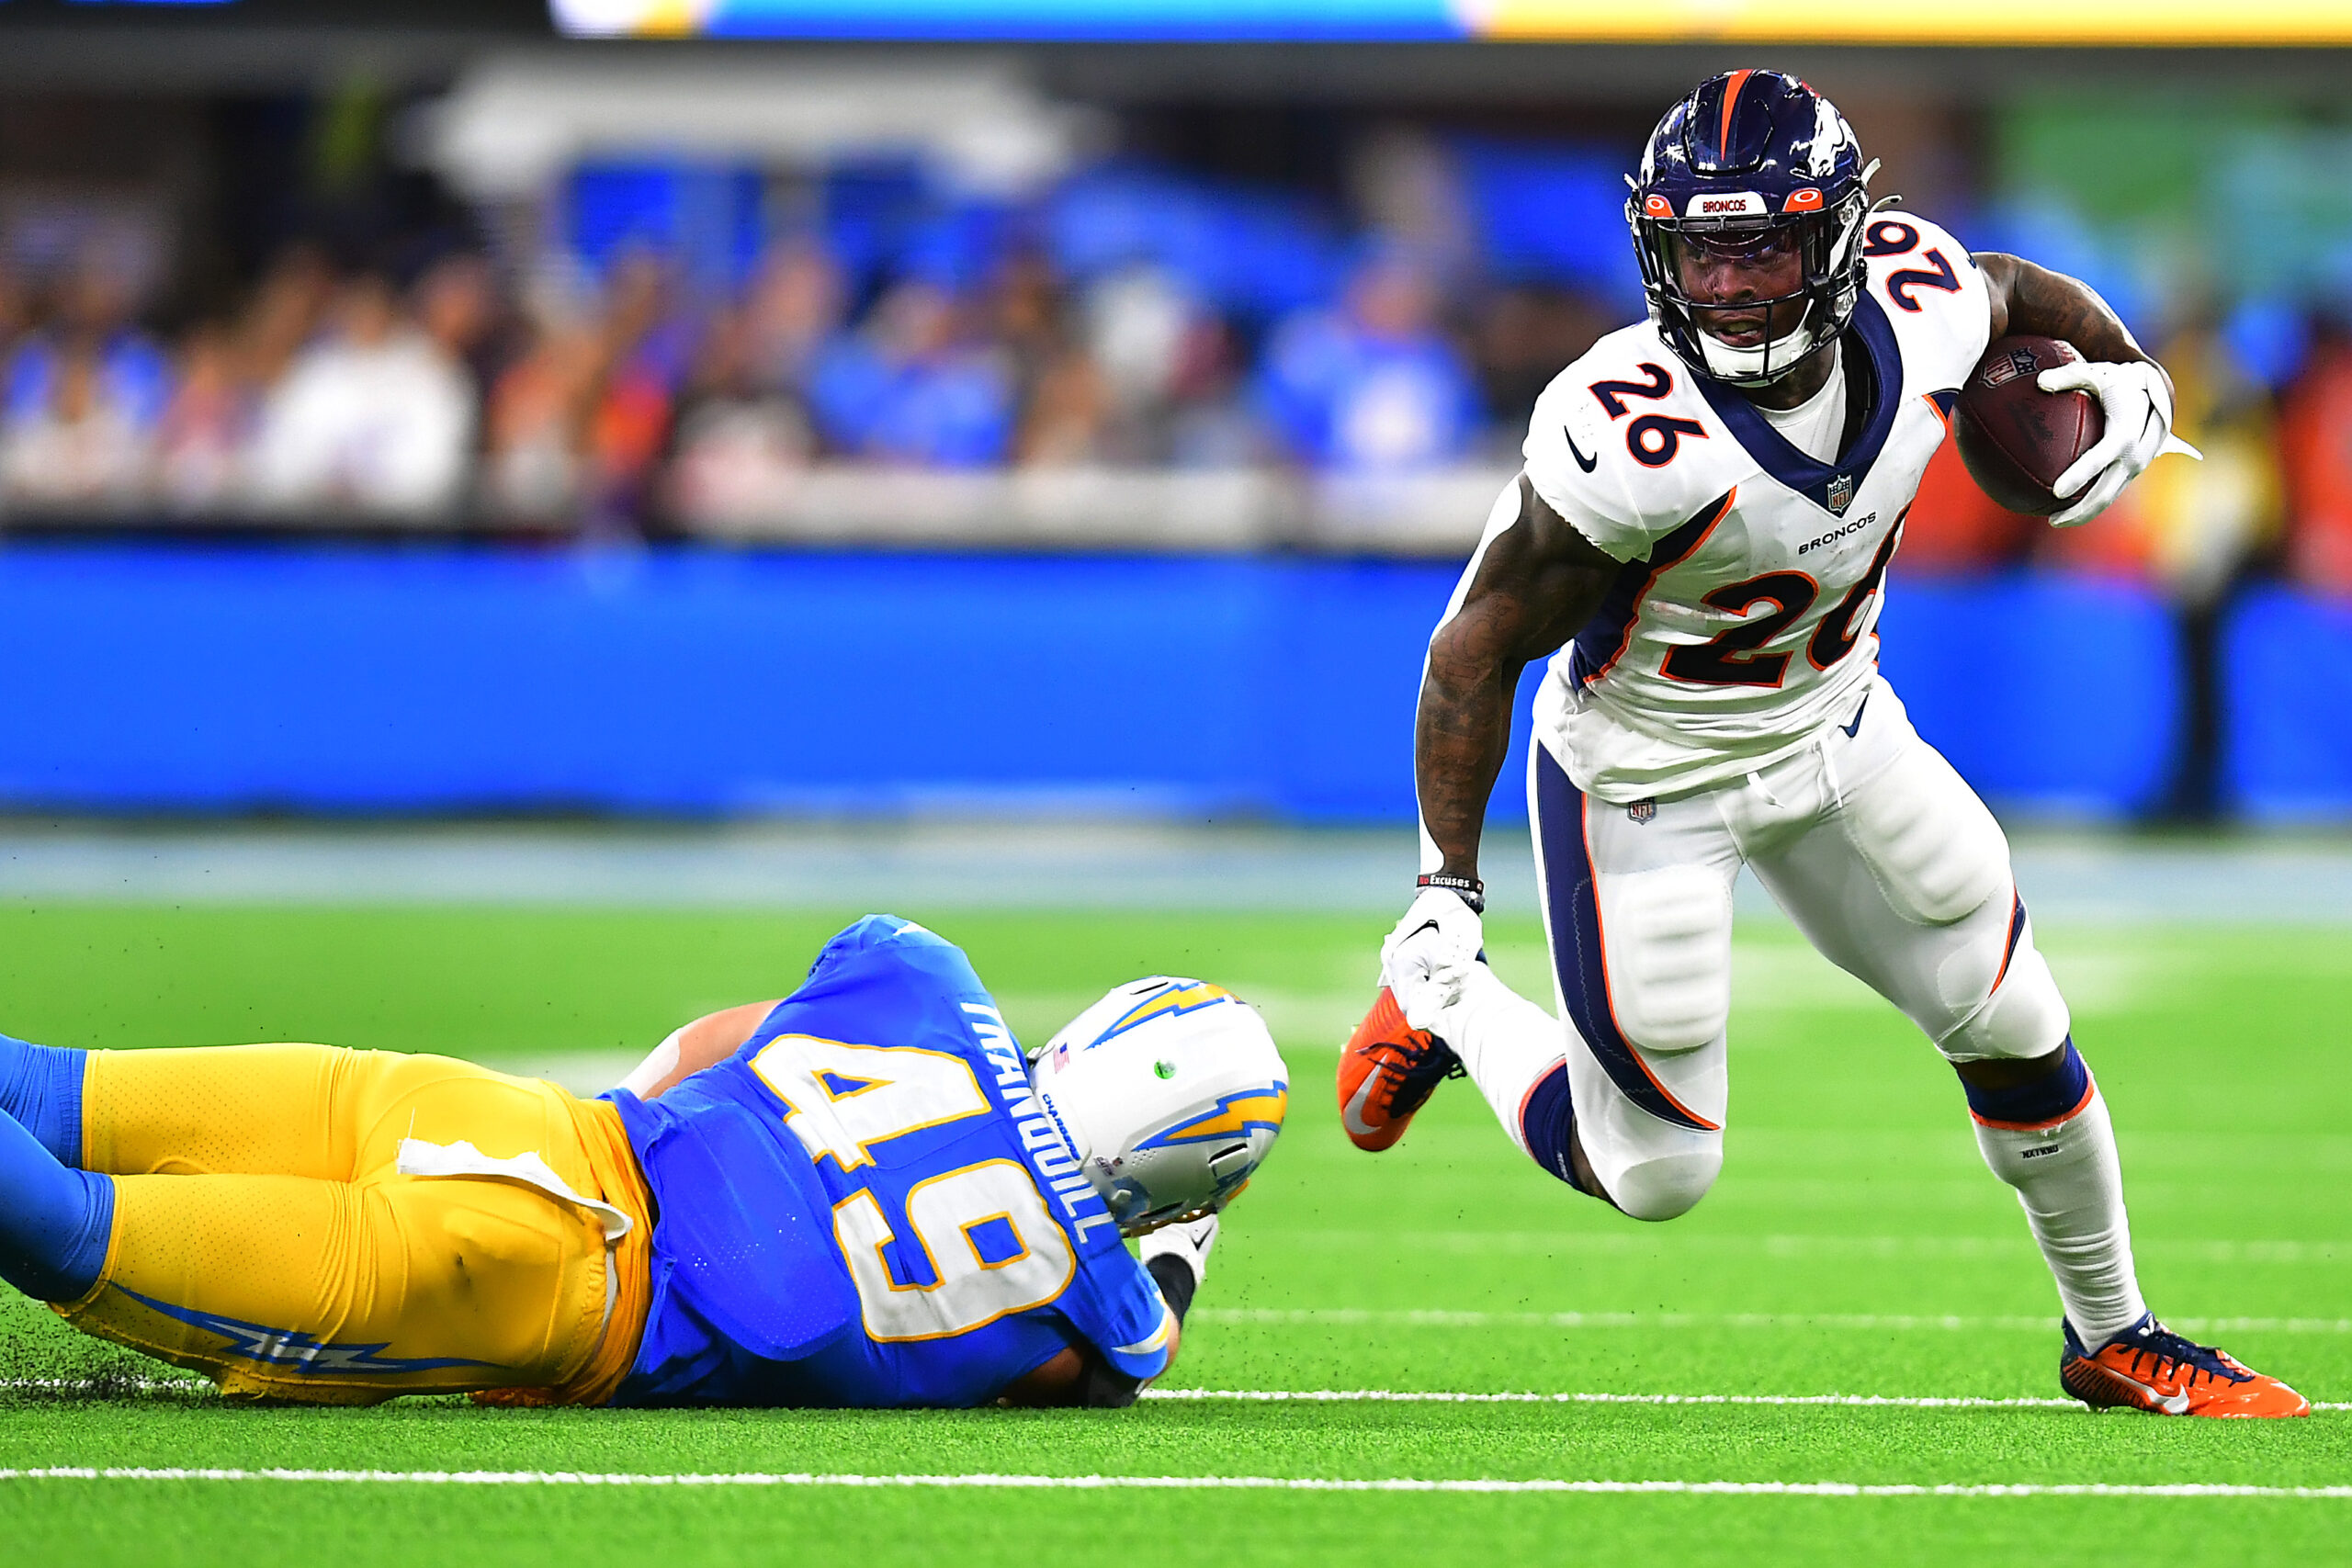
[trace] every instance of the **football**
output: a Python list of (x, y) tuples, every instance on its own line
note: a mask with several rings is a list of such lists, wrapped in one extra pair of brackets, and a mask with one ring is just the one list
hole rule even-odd
[(1992, 344), (1970, 376), (1957, 400), (1951, 423), (1962, 457), (1973, 478), (1988, 497), (2008, 511), (2048, 517), (2066, 505), (2052, 488), (2066, 469), (2102, 436), (2104, 412), (2090, 394), (2077, 390), (2046, 392), (2036, 384), (2040, 372), (2079, 360), (2080, 355), (2065, 342), (2047, 337), (2011, 334)]

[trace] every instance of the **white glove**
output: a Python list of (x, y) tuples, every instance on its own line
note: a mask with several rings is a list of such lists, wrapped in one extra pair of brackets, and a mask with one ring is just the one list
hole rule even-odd
[(1382, 976), (1412, 1028), (1432, 1031), (1443, 1011), (1457, 1003), (1484, 943), (1481, 919), (1458, 894), (1441, 887), (1423, 888), (1382, 946)]
[(1183, 1259), (1193, 1269), (1196, 1281), (1204, 1280), (1206, 1261), (1219, 1230), (1218, 1215), (1212, 1213), (1197, 1220), (1173, 1222), (1145, 1234), (1138, 1241), (1139, 1258), (1147, 1269), (1155, 1257), (1175, 1256)]
[(2086, 523), (2105, 510), (2129, 483), (2150, 466), (2155, 457), (2168, 450), (2200, 458), (2202, 454), (2169, 434), (2174, 412), (2171, 387), (2161, 370), (2153, 364), (2079, 361), (2040, 372), (2036, 384), (2044, 391), (2086, 390), (2096, 396), (2106, 417), (2103, 436), (2056, 479), (2054, 494), (2073, 503), (2048, 519), (2052, 526), (2070, 527)]

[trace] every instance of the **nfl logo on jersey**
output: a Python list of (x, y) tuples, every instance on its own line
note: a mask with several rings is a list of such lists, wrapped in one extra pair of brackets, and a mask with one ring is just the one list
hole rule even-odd
[(1833, 477), (1827, 483), (1826, 494), (1827, 508), (1835, 514), (1842, 515), (1853, 498), (1855, 483), (1849, 475), (1839, 474)]
[(1645, 824), (1655, 818), (1657, 808), (1655, 797), (1646, 797), (1630, 804), (1626, 808), (1628, 819), (1636, 824)]

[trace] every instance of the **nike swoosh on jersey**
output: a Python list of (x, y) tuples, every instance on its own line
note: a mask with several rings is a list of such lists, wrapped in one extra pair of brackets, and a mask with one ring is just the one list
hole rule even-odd
[(1597, 456), (1589, 457), (1577, 446), (1571, 431), (1564, 424), (1563, 429), (1564, 437), (1572, 455), (1582, 472), (1592, 473), (1597, 466)]
[(1864, 713), (1867, 707), (1868, 696), (1866, 695), (1849, 725), (1838, 727), (1851, 739), (1856, 738)]

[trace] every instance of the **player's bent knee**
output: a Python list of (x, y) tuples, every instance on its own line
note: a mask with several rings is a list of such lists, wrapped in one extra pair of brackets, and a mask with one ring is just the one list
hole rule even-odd
[(1610, 1182), (1610, 1196), (1618, 1208), (1633, 1218), (1655, 1222), (1671, 1220), (1690, 1212), (1705, 1195), (1721, 1171), (1722, 1155), (1720, 1145), (1641, 1159), (1628, 1166)]
[(1669, 867), (1615, 878), (1605, 908), (1605, 924), (1613, 1012), (1625, 1038), (1648, 1052), (1677, 1053), (1698, 1049), (1721, 1037), (1726, 1026), (1729, 1003), (1731, 909), (1728, 891), (1715, 873), (1701, 867)]
[(1919, 924), (1949, 925), (1965, 918), (2010, 888), (2009, 852), (2005, 835), (1989, 810), (1939, 754), (1922, 744), (1848, 800), (1856, 846), (1895, 912)]
[(2071, 1033), (2070, 1011), (2043, 957), (2028, 942), (2020, 942), (1987, 1000), (1938, 1044), (1942, 1053), (1954, 1062), (1990, 1058), (2020, 1059), (2042, 1056), (2054, 1049)]

